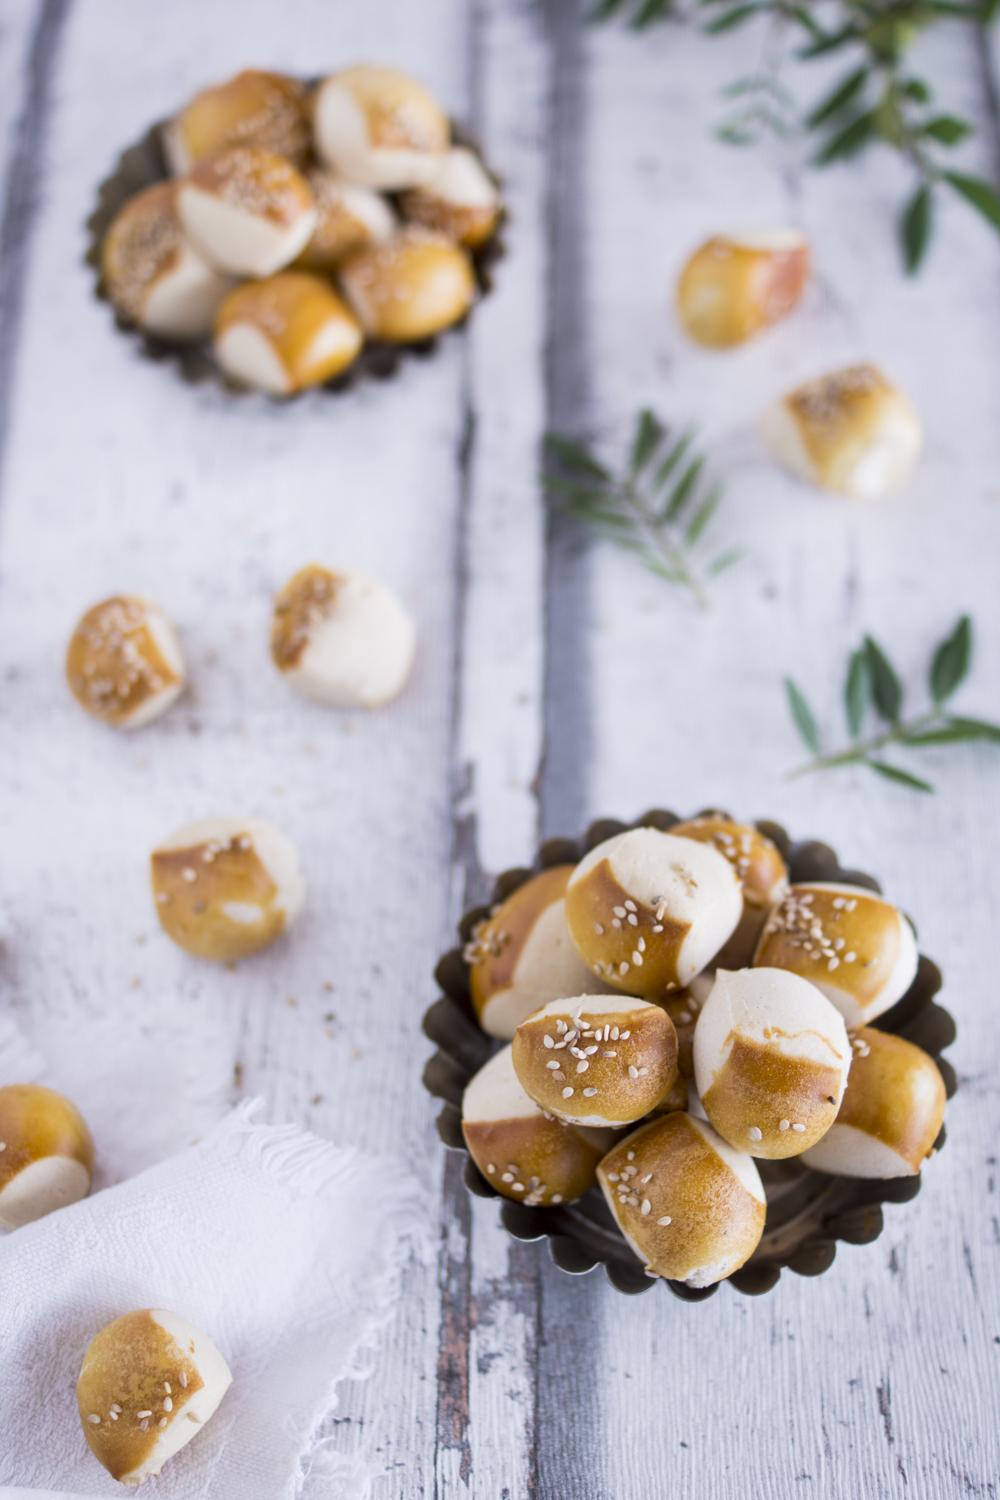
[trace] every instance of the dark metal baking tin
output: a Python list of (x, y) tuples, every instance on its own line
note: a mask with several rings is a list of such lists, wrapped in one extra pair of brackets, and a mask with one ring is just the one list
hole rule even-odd
[[(883, 1227), (882, 1204), (910, 1201), (921, 1190), (922, 1175), (883, 1180), (845, 1178), (811, 1171), (795, 1159), (757, 1162), (768, 1199), (763, 1239), (748, 1262), (727, 1279), (742, 1293), (754, 1295), (770, 1291), (785, 1267), (805, 1277), (823, 1274), (835, 1260), (837, 1241), (861, 1245), (877, 1239)], [(476, 925), (490, 914), (490, 906), (476, 906), (465, 912), (458, 929), (462, 944), (441, 957), (434, 974), (443, 994), (426, 1012), (422, 1028), (439, 1049), (426, 1065), (422, 1079), (430, 1094), (446, 1101), (437, 1119), (439, 1136), (449, 1149), (466, 1151), (461, 1125), (461, 1099), (467, 1083), (500, 1045), (480, 1029), (470, 999), (469, 968), (462, 952)], [(584, 1274), (601, 1263), (611, 1284), (628, 1295), (646, 1291), (654, 1284), (620, 1233), (598, 1187), (573, 1204), (537, 1209), (502, 1198), (501, 1221), (512, 1236), (525, 1241), (547, 1237), (553, 1262), (569, 1274)], [(873, 1023), (878, 1029), (907, 1038), (932, 1056), (942, 1075), (949, 1099), (958, 1088), (954, 1069), (940, 1053), (955, 1040), (956, 1028), (950, 1013), (934, 1001), (943, 981), (937, 965), (921, 954), (916, 976), (907, 994)], [(554, 838), (541, 845), (535, 867), (507, 870), (495, 882), (491, 904), (499, 903), (542, 868), (578, 861), (593, 847), (630, 827), (649, 826), (666, 831), (681, 820), (670, 812), (654, 809), (631, 825), (605, 818), (592, 824), (581, 840)], [(793, 844), (781, 826), (764, 820), (755, 826), (775, 843), (788, 863), (792, 882), (815, 880), (854, 884), (881, 893), (878, 881), (863, 872), (842, 869), (832, 848), (815, 840)], [(500, 1197), (467, 1154), (464, 1178), (469, 1190), (480, 1197)], [(702, 1301), (717, 1291), (717, 1285), (698, 1290), (668, 1280), (671, 1291), (684, 1301)], [(943, 1128), (934, 1146), (940, 1150), (946, 1136)]]
[[(86, 222), (90, 237), (84, 261), (96, 271), (95, 295), (100, 301), (109, 302), (100, 271), (100, 252), (104, 236), (121, 208), (137, 193), (170, 177), (162, 145), (162, 123), (151, 126), (143, 138), (122, 153), (113, 174), (99, 185), (97, 206)], [(193, 385), (211, 381), (235, 397), (259, 393), (230, 381), (213, 358), (210, 341), (177, 343), (144, 332), (115, 311), (114, 318), (117, 329), (137, 342), (142, 356), (155, 363), (172, 362), (182, 380)], [(394, 376), (405, 358), (428, 359), (438, 350), (443, 334), (414, 343), (400, 344), (366, 340), (356, 360), (346, 371), (320, 386), (306, 388), (336, 395), (368, 379), (385, 380)], [(487, 242), (470, 253), (481, 298), (492, 290), (492, 267), (506, 253), (501, 233), (507, 217), (502, 210), (496, 230)], [(452, 144), (469, 146), (483, 160), (478, 145), (452, 121)], [(271, 400), (291, 401), (307, 392), (300, 391)], [(474, 306), (453, 328), (462, 328), (475, 310)], [(498, 188), (501, 182), (491, 173)]]

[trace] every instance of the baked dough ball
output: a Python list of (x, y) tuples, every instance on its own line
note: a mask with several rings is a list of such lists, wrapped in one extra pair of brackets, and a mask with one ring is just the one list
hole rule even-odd
[(471, 998), (481, 1027), (489, 1034), (510, 1041), (521, 1021), (551, 1000), (580, 993), (594, 985), (594, 978), (575, 950), (566, 927), (564, 895), (574, 865), (564, 865), (548, 868), (519, 887), (477, 927), (463, 954), (470, 965)]
[(159, 606), (140, 595), (117, 595), (93, 607), (80, 619), (70, 639), (66, 660), (66, 679), (76, 700), (94, 717), (121, 729), (137, 729), (161, 716), (181, 694), (186, 682), (186, 670), (180, 644), (172, 623)]
[(707, 347), (722, 348), (738, 345), (787, 315), (800, 300), (810, 273), (809, 243), (801, 233), (787, 228), (710, 237), (689, 259), (682, 272), (677, 289), (677, 309), (681, 323), (692, 340)]
[(895, 1004), (908, 990), (916, 974), (919, 958), (912, 927), (898, 909), (866, 889), (844, 885), (813, 882), (793, 885), (769, 917), (754, 958), (754, 965), (789, 970), (809, 980), (839, 1009), (850, 1029), (866, 1024)]
[(215, 312), (233, 283), (201, 258), (185, 240), (177, 208), (177, 186), (173, 183), (157, 183), (129, 200), (114, 219), (101, 245), (101, 269), (104, 288), (117, 311), (127, 320), (150, 333), (170, 340), (195, 341), (209, 334)]
[(13, 1230), (85, 1197), (89, 1191), (94, 1167), (94, 1147), (89, 1128), (73, 1104), (55, 1091), (35, 1084), (18, 1084), (0, 1088), (0, 1227)]
[(865, 500), (877, 499), (906, 480), (923, 447), (920, 421), (909, 400), (872, 365), (864, 364), (826, 375), (802, 385), (765, 412), (760, 423), (761, 436), (775, 459), (793, 474), (820, 487)]
[(566, 920), (575, 946), (595, 973), (622, 992), (653, 997), (686, 985), (710, 960), (736, 928), (743, 908), (742, 888), (732, 865), (711, 845), (639, 827), (613, 837), (591, 850), (575, 869), (566, 891)]
[(186, 825), (158, 846), (151, 855), (151, 879), (158, 917), (166, 934), (195, 957), (227, 962), (244, 958), (275, 941), (297, 918), (304, 902), (305, 886), (294, 845), (282, 832), (260, 818), (211, 817)]
[(317, 218), (311, 237), (295, 264), (308, 270), (330, 271), (351, 254), (374, 244), (382, 244), (390, 240), (397, 228), (397, 220), (387, 199), (372, 190), (348, 183), (330, 172), (312, 168), (306, 174), (316, 204)]
[(713, 1128), (736, 1148), (759, 1158), (779, 1159), (798, 1155), (821, 1138), (835, 1121), (851, 1064), (851, 1050), (842, 1016), (812, 984), (784, 970), (758, 968), (732, 972), (720, 970), (696, 1023), (693, 1050), (695, 1080), (702, 1106)]
[(199, 162), (178, 186), (178, 211), (186, 234), (198, 252), (220, 271), (237, 276), (266, 277), (293, 261), (310, 239), (316, 220), (316, 208), (306, 179), (287, 159), (268, 149), (241, 146), (222, 151)]
[(688, 1113), (674, 1112), (640, 1128), (615, 1146), (600, 1163), (597, 1177), (613, 1215), (628, 1244), (644, 1264), (648, 1274), (704, 1288), (732, 1274), (748, 1259), (761, 1239), (767, 1206), (757, 1167), (749, 1156), (731, 1147), (706, 1122)]
[(710, 844), (728, 859), (739, 877), (743, 891), (743, 910), (738, 926), (714, 960), (718, 967), (737, 969), (749, 965), (769, 911), (788, 890), (787, 867), (775, 844), (752, 825), (739, 823), (720, 814), (710, 814), (678, 824), (670, 831), (676, 836), (689, 838)]
[(512, 1048), (508, 1045), (488, 1061), (471, 1080), (463, 1095), (463, 1132), (470, 1154), (487, 1180), (504, 1196), (531, 1206), (552, 1206), (576, 1200), (596, 1182), (596, 1167), (610, 1144), (610, 1134), (567, 1124), (550, 1116), (531, 1100), (522, 1088), (512, 1067)]
[(677, 1040), (671, 1020), (662, 1007), (630, 997), (581, 995), (574, 998), (553, 1000), (518, 1026), (513, 1043), (513, 1066), (524, 1089), (543, 1109), (570, 1123), (615, 1127), (636, 1122), (651, 1111), (677, 1080)]
[(408, 190), (401, 196), (400, 205), (404, 217), (441, 231), (468, 248), (475, 249), (488, 240), (499, 218), (500, 202), (498, 190), (476, 154), (466, 147), (452, 147), (444, 156), (433, 177), (425, 186)]
[(91, 1451), (112, 1477), (129, 1486), (161, 1473), (162, 1465), (195, 1437), (217, 1409), (233, 1378), (225, 1360), (209, 1338), (180, 1314), (160, 1309), (145, 1309), (127, 1313), (100, 1330), (85, 1353), (77, 1385), (77, 1401), (84, 1434)]
[(309, 151), (310, 139), (303, 85), (288, 76), (257, 70), (244, 70), (227, 82), (200, 92), (162, 132), (165, 152), (171, 170), (177, 177), (186, 174), (196, 163), (221, 150), (237, 146), (262, 147), (300, 163)]
[(415, 624), (392, 589), (358, 569), (333, 572), (313, 563), (297, 572), (277, 596), (272, 622), (271, 657), (290, 685), (302, 694), (326, 705), (342, 708), (373, 708), (386, 704), (402, 690), (411, 669), (415, 652), (416, 637)]
[(221, 368), (235, 381), (280, 397), (333, 378), (349, 366), (359, 354), (364, 338), (358, 321), (325, 280), (305, 272), (285, 271), (263, 280), (247, 282), (230, 293), (220, 308), (215, 323), (214, 351)]
[(817, 1144), (801, 1156), (804, 1164), (817, 1170), (850, 1177), (881, 1178), (917, 1175), (943, 1125), (946, 1097), (943, 1079), (933, 1060), (918, 1047), (903, 1038), (871, 1028), (863, 1028), (852, 1036), (853, 1058), (849, 1079), (836, 1121)]
[(448, 119), (430, 93), (414, 80), (392, 68), (358, 65), (331, 76), (320, 85), (313, 102), (313, 126), (316, 151), (325, 164), (349, 180), (375, 189), (394, 190), (428, 182), (435, 174), (451, 137)]
[(419, 225), (410, 225), (385, 245), (373, 247), (352, 256), (340, 267), (340, 283), (370, 338), (399, 343), (418, 341), (438, 333), (462, 319), (470, 307), (476, 294), (476, 283), (468, 254), (447, 236)]

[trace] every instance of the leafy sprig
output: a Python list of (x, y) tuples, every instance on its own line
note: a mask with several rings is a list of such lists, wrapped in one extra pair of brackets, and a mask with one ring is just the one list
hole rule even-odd
[[(980, 27), (989, 24), (1000, 9), (1000, 0), (841, 0), (823, 7), (824, 23), (818, 19), (816, 0), (695, 0), (687, 15), (710, 14), (702, 29), (709, 36), (728, 32), (755, 18), (769, 19), (764, 61), (758, 72), (729, 86), (725, 96), (738, 101), (736, 111), (720, 128), (719, 137), (736, 146), (753, 143), (766, 129), (786, 137), (798, 131), (817, 140), (811, 163), (818, 168), (853, 158), (878, 142), (895, 149), (907, 160), (914, 174), (914, 186), (899, 215), (898, 231), (906, 270), (913, 275), (923, 263), (932, 236), (937, 198), (942, 191), (956, 193), (1000, 233), (1000, 195), (990, 181), (951, 169), (946, 155), (974, 132), (969, 120), (934, 106), (931, 83), (913, 74), (907, 59), (920, 35), (943, 20), (965, 21)], [(800, 119), (779, 72), (790, 56), (800, 63), (837, 54), (843, 56), (847, 68), (831, 89)], [(683, 13), (679, 0), (603, 0), (592, 19), (625, 18), (635, 31)]]
[[(929, 708), (912, 718), (902, 719), (904, 691), (899, 676), (880, 645), (868, 634), (849, 660), (843, 692), (845, 717), (852, 745), (838, 752), (822, 755), (818, 728), (809, 702), (791, 678), (784, 679), (790, 712), (801, 737), (814, 758), (791, 773), (793, 777), (820, 770), (849, 765), (865, 765), (884, 778), (924, 793), (935, 790), (928, 782), (883, 757), (885, 750), (893, 745), (910, 750), (973, 741), (1000, 743), (1000, 726), (981, 720), (951, 714), (945, 706), (969, 673), (972, 655), (972, 625), (968, 616), (963, 616), (949, 635), (936, 648), (928, 670)], [(862, 732), (870, 712), (887, 726), (863, 739)]]
[(544, 478), (548, 490), (556, 497), (561, 510), (635, 555), (652, 573), (689, 590), (703, 607), (707, 602), (706, 583), (736, 562), (742, 554), (737, 550), (726, 551), (701, 567), (695, 558), (704, 534), (722, 496), (721, 484), (705, 485), (705, 457), (693, 451), (694, 433), (688, 430), (672, 441), (668, 431), (651, 410), (645, 408), (638, 416), (625, 471), (616, 476), (583, 447), (557, 435), (547, 436), (549, 463)]

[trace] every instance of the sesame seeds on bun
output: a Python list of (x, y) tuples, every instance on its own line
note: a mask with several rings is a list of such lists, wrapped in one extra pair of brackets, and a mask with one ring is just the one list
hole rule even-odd
[(170, 619), (158, 605), (141, 595), (116, 595), (89, 609), (78, 622), (71, 637), (66, 656), (66, 678), (73, 695), (89, 714), (118, 729), (142, 728), (167, 711), (185, 689), (186, 670), (180, 643)]
[(244, 70), (232, 79), (198, 93), (163, 130), (164, 150), (174, 176), (186, 175), (196, 163), (221, 150), (237, 146), (263, 147), (299, 164), (307, 156), (310, 140), (303, 85), (284, 75), (257, 70)]
[(696, 1023), (693, 1050), (695, 1080), (702, 1105), (713, 1128), (736, 1148), (757, 1157), (774, 1159), (798, 1155), (822, 1137), (835, 1120), (851, 1063), (851, 1052), (842, 1016), (811, 983), (784, 970), (756, 968), (733, 973), (720, 970)]
[(387, 67), (359, 65), (330, 76), (319, 87), (313, 101), (313, 126), (316, 151), (324, 163), (349, 181), (365, 186), (393, 191), (429, 181), (434, 176), (451, 137), (447, 116), (427, 90), (403, 73)]
[(651, 1112), (677, 1079), (677, 1042), (672, 1021), (661, 1007), (632, 997), (582, 995), (550, 1002), (519, 1025), (513, 1043), (513, 1066), (523, 1087), (534, 1101), (557, 1117), (578, 1124), (612, 1127), (633, 1123)]
[(686, 332), (696, 343), (713, 348), (728, 348), (743, 342), (788, 315), (800, 300), (811, 272), (808, 240), (796, 230), (781, 229), (712, 237), (690, 257), (680, 277), (677, 295), (677, 313)]
[(769, 911), (788, 889), (787, 867), (775, 844), (752, 825), (739, 823), (721, 814), (712, 813), (676, 825), (670, 830), (674, 836), (690, 838), (710, 844), (728, 860), (735, 870), (743, 888), (743, 912), (737, 927), (714, 960), (715, 966), (732, 969), (742, 968), (750, 963)]
[(280, 397), (336, 377), (356, 359), (363, 342), (363, 333), (355, 317), (323, 278), (303, 272), (285, 271), (262, 280), (246, 282), (231, 293), (220, 307), (215, 323), (214, 351), (221, 368), (236, 382)]
[(316, 207), (307, 181), (289, 161), (275, 152), (256, 147), (240, 146), (217, 153), (198, 163), (178, 187), (178, 211), (187, 237), (205, 260), (219, 271), (235, 276), (266, 277), (293, 261), (309, 241), (316, 222)]
[(475, 153), (464, 147), (452, 147), (444, 156), (432, 180), (422, 187), (410, 189), (402, 195), (401, 205), (405, 218), (444, 232), (468, 248), (475, 249), (488, 239), (496, 226), (500, 210), (498, 190)]
[(446, 235), (416, 223), (403, 227), (391, 241), (362, 250), (348, 258), (339, 269), (339, 280), (345, 295), (371, 338), (396, 343), (416, 342), (432, 336), (455, 324), (466, 315), (476, 296), (476, 283), (469, 254)]
[(77, 1399), (83, 1433), (92, 1452), (112, 1477), (128, 1486), (160, 1473), (163, 1464), (196, 1436), (218, 1407), (233, 1378), (225, 1360), (209, 1338), (180, 1314), (162, 1309), (142, 1309), (125, 1314), (104, 1327), (92, 1341), (85, 1355), (77, 1384)]
[(735, 929), (743, 909), (742, 887), (732, 865), (711, 845), (645, 828), (635, 828), (597, 845), (576, 867), (566, 892), (566, 920), (577, 950), (598, 976), (622, 992), (654, 997), (685, 985), (707, 964)]
[(0, 1226), (11, 1231), (85, 1197), (89, 1191), (94, 1167), (94, 1147), (89, 1129), (76, 1107), (59, 1093), (36, 1084), (15, 1084), (0, 1089)]

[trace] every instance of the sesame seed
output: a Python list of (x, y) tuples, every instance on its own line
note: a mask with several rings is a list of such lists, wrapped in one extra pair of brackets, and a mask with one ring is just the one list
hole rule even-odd
[(168, 1417), (162, 1417), (157, 1424), (160, 1429), (166, 1428), (168, 1424)]
[(164, 1382), (164, 1390), (167, 1395), (171, 1395), (173, 1391), (169, 1382)]
[(145, 1418), (140, 1421), (139, 1425), (140, 1431), (146, 1431), (148, 1428), (148, 1419)]
[(622, 926), (621, 920), (616, 917), (612, 919), (612, 927), (616, 930), (620, 931)]
[(604, 928), (602, 924), (595, 922), (594, 927), (595, 933), (600, 936), (604, 934)]
[(629, 1065), (628, 1071), (630, 1078), (635, 1079), (639, 1076), (637, 1068), (633, 1065)]
[(757, 1142), (762, 1139), (762, 1133), (759, 1127), (754, 1126), (749, 1128), (749, 1136), (752, 1141)]
[(545, 1048), (549, 1049), (553, 1048), (555, 1044), (554, 1039), (551, 1035), (545, 1034), (543, 1037), (543, 1044)]
[(591, 1087), (583, 1090), (584, 1097), (592, 1097), (596, 1095), (598, 1091), (596, 1088)]
[(835, 956), (829, 958), (827, 965), (828, 971), (832, 971), (839, 967), (840, 960)]
[(629, 963), (624, 961), (620, 963), (619, 970), (620, 977), (624, 977), (627, 973), (629, 969)]
[(639, 1076), (642, 1077), (648, 1076), (648, 1071), (649, 1071), (647, 1067), (643, 1067), (639, 1069)]
[(608, 1176), (609, 1181), (614, 1182), (619, 1182), (619, 1174), (615, 1173), (609, 1173)]
[(514, 1175), (510, 1172), (506, 1172), (501, 1176), (501, 1181), (509, 1184), (514, 1181)]
[(652, 931), (655, 933), (662, 933), (663, 929), (662, 925), (654, 925)]
[(565, 1082), (565, 1073), (560, 1069), (553, 1073), (553, 1079), (560, 1082)]
[(790, 1122), (786, 1119), (782, 1119), (779, 1123), (779, 1131), (783, 1133), (789, 1129)]
[(800, 1133), (804, 1133), (806, 1128), (804, 1124), (798, 1123), (793, 1123), (791, 1127), (794, 1132)]
[(152, 1410), (143, 1410), (145, 1411), (140, 1411), (136, 1414), (140, 1420), (148, 1418), (152, 1416)]
[(625, 1030), (621, 1031), (620, 1036), (620, 1040), (627, 1040), (630, 1036), (630, 1030)]
[(612, 1040), (619, 1040), (619, 1028), (616, 1026), (612, 1026), (610, 1035)]
[(566, 1021), (559, 1019), (556, 1023), (557, 1032), (564, 1034), (568, 1029)]
[(96, 1414), (89, 1414), (87, 1419), (91, 1424), (99, 1425), (101, 1420), (100, 1416)]
[(627, 919), (629, 924), (634, 926), (638, 926), (638, 920), (636, 915), (630, 913)]
[(6, 1142), (0, 1142), (0, 1152), (6, 1150)]
[(596, 975), (600, 976), (601, 972), (601, 966), (599, 963), (595, 963), (591, 966), (593, 971)]
[(549, 1070), (559, 1070), (559, 1062), (556, 1060), (552, 1060), (546, 1063), (546, 1068)]
[[(487, 1165), (487, 1172), (490, 1174), (494, 1174), (496, 1170), (495, 1164), (491, 1163)], [(186, 1378), (182, 1372), (181, 1381), (182, 1385), (186, 1387)]]
[(665, 1227), (670, 1225), (672, 1221), (670, 1216), (663, 1216), (657, 1220), (657, 1224), (662, 1227)]
[(560, 1204), (563, 1200), (562, 1195), (558, 1193), (554, 1193), (551, 1197), (551, 1202), (554, 1206)]
[(119, 1404), (113, 1403), (109, 1409), (111, 1414), (115, 1416), (120, 1415), (123, 1409)]
[(651, 1204), (649, 1199), (643, 1199), (640, 1210), (643, 1216), (647, 1216), (651, 1211)]
[(524, 1192), (525, 1190), (524, 1184), (518, 1181), (515, 1181), (512, 1186), (512, 1190), (519, 1192)]
[[(186, 1388), (188, 1383), (186, 1372), (182, 1371), (179, 1377), (179, 1381), (183, 1389)], [(491, 1172), (495, 1169), (491, 1165), (489, 1169)]]
[(200, 1424), (201, 1420), (195, 1413), (190, 1411), (186, 1414), (188, 1419), (189, 1420)]
[(588, 1070), (590, 1065), (588, 1060), (585, 1058), (578, 1062), (576, 1070), (578, 1074), (584, 1073)]
[(568, 1098), (572, 1096), (574, 1092), (574, 1088), (568, 1086), (562, 1090), (562, 1098)]
[(112, 1409), (108, 1411), (112, 1421), (117, 1421), (119, 1418), (119, 1414)]
[(614, 915), (619, 918), (623, 918), (627, 915), (626, 908), (621, 906), (614, 906), (613, 911)]
[(169, 1396), (164, 1399), (163, 1405), (163, 1409), (166, 1413), (172, 1411), (173, 1405), (171, 1398)]
[(629, 1151), (627, 1154), (627, 1160), (630, 1162), (634, 1161), (635, 1157), (634, 1151)]
[(844, 956), (844, 963), (850, 963), (855, 962), (857, 956), (855, 952), (851, 951)]
[(686, 1011), (682, 1011), (678, 1013), (678, 1019), (682, 1024), (686, 1025), (691, 1023), (692, 1017), (690, 1013)]
[(632, 962), (637, 966), (642, 966), (643, 962), (643, 958), (642, 953), (637, 950), (632, 953)]
[(627, 910), (634, 913), (638, 910), (635, 902), (630, 899), (626, 899), (624, 904)]
[(185, 867), (182, 871), (182, 877), (186, 883), (193, 883), (197, 878), (197, 873), (192, 867)]
[(645, 952), (646, 946), (644, 937), (640, 936), (637, 945), (640, 952)]

